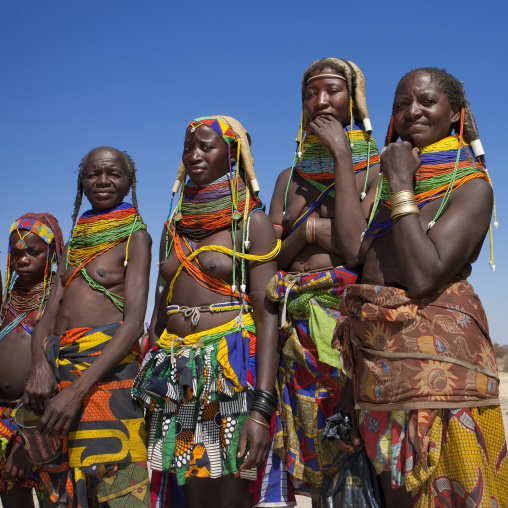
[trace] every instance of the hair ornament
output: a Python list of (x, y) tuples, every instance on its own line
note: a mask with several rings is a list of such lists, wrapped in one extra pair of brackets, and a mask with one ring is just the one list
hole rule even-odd
[[(16, 244), (16, 248), (21, 249), (19, 248), (26, 249), (27, 247), (24, 239), (28, 234), (33, 233), (41, 238), (46, 244), (50, 245), (53, 240), (55, 236), (51, 228), (45, 224), (37, 220), (31, 219), (26, 219), (20, 218), (12, 224), (10, 230), (11, 234), (16, 229), (20, 238), (20, 240)], [(27, 233), (22, 236), (18, 230), (23, 229), (27, 230)], [(18, 246), (18, 243), (21, 243), (21, 247)]]
[[(24, 316), (16, 323), (24, 327), (23, 321), (26, 316), (25, 311), (30, 312), (38, 307), (38, 313), (36, 318), (37, 322), (42, 315), (55, 275), (53, 268), (60, 260), (64, 246), (63, 237), (57, 219), (48, 213), (27, 213), (15, 221), (10, 228), (9, 237), (16, 230), (20, 239), (15, 244), (16, 249), (28, 249), (24, 238), (31, 233), (40, 237), (47, 245), (46, 264), (43, 281), (37, 288), (33, 288), (37, 297), (36, 307), (24, 310), (18, 314)], [(3, 292), (0, 316), (0, 327), (2, 324), (10, 304), (15, 305), (16, 296), (12, 293), (16, 291), (15, 284), (19, 276), (11, 268), (11, 249), (9, 240), (7, 251), (7, 264), (5, 274), (5, 287)], [(8, 325), (0, 333), (0, 339), (9, 332)], [(54, 251), (51, 255), (50, 244), (54, 241)], [(21, 237), (20, 229), (28, 231)], [(22, 280), (17, 283), (23, 285)]]
[(477, 158), (485, 154), (482, 144), (479, 138), (474, 140), (470, 142), (471, 150), (472, 148), (474, 154)]
[(372, 125), (369, 118), (367, 117), (363, 119), (363, 123), (365, 130), (368, 134), (371, 134), (373, 130)]
[(338, 74), (332, 73), (323, 73), (315, 76), (313, 76), (307, 79), (306, 85), (308, 85), (312, 80), (325, 77), (330, 78), (336, 78), (341, 79), (345, 81), (347, 81), (346, 78)]

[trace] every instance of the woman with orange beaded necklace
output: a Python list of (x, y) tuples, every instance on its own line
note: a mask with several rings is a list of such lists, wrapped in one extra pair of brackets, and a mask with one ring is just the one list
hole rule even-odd
[[(278, 360), (276, 307), (267, 300), (264, 289), (276, 270), (275, 258), (279, 249), (272, 226), (257, 196), (248, 137), (241, 124), (229, 116), (200, 117), (189, 124), (185, 136), (180, 178), (188, 177), (176, 209), (164, 228), (161, 245), (160, 276), (164, 284), (158, 290), (150, 332), (151, 343), (158, 342), (148, 355), (132, 391), (152, 412), (150, 428), (151, 465), (158, 486), (161, 481), (161, 472), (175, 473), (179, 484), (184, 485), (187, 507), (212, 507), (225, 506), (252, 508), (253, 500), (249, 488), (257, 473), (255, 467), (266, 459), (270, 438), (270, 419), (275, 406), (274, 383)], [(167, 506), (168, 500), (157, 493), (160, 506)]]
[[(444, 70), (432, 68), (415, 69), (401, 79), (396, 90), (386, 149), (381, 156), (381, 173), (378, 185), (360, 206), (352, 207), (350, 213), (356, 219), (335, 232), (342, 243), (348, 238), (349, 266), (363, 265), (361, 284), (350, 286), (342, 303), (335, 347), (342, 351), (345, 370), (350, 378), (342, 409), (354, 415), (352, 396), (359, 411), (359, 429), (368, 453), (380, 477), (388, 506), (446, 507), (451, 506), (506, 506), (508, 502), (508, 466), (506, 442), (499, 401), (497, 368), (488, 331), (487, 319), (480, 301), (467, 281), (489, 228), (493, 203), (493, 194), (478, 133), (462, 84)], [(352, 444), (360, 444), (358, 432), (353, 429)], [(353, 452), (353, 446), (340, 441), (341, 449)], [(344, 195), (352, 189), (342, 188)]]

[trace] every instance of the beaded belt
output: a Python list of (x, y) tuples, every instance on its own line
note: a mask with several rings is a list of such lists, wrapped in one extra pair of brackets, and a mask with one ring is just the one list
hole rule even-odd
[(185, 318), (191, 318), (192, 325), (197, 325), (199, 321), (202, 312), (221, 312), (237, 310), (244, 310), (248, 312), (252, 312), (252, 306), (241, 302), (226, 302), (222, 303), (218, 303), (209, 305), (192, 307), (185, 306), (171, 305), (167, 306), (167, 316), (179, 313), (183, 314)]

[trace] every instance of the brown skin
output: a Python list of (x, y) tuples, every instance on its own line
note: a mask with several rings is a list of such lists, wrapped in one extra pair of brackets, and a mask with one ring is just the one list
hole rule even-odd
[[(342, 127), (350, 124), (349, 105), (349, 94), (345, 81), (339, 78), (324, 77), (312, 80), (306, 88), (303, 105), (311, 121), (307, 131), (313, 131), (331, 155), (335, 165), (335, 175), (340, 167), (344, 167), (344, 178), (355, 186), (356, 190), (348, 196), (348, 200), (359, 200), (365, 181), (365, 171), (354, 176), (349, 143)], [(341, 216), (348, 209), (343, 205), (337, 214), (333, 198), (326, 197), (311, 215), (315, 220), (315, 243), (309, 244), (306, 239), (306, 220), (290, 236), (284, 239), (278, 261), (279, 269), (295, 272), (302, 272), (343, 265), (345, 260), (341, 246), (335, 240), (333, 233), (335, 226), (334, 217)], [(284, 198), (287, 184), (291, 171), (289, 167), (281, 173), (277, 180), (270, 207), (270, 217), (274, 224), (289, 229), (295, 221), (320, 194), (316, 188), (308, 183), (295, 172), (288, 191), (286, 212), (284, 216)], [(310, 77), (322, 74), (337, 74), (335, 70), (329, 68), (313, 71)], [(369, 182), (375, 179), (377, 172), (375, 168), (370, 171)], [(330, 172), (330, 180), (322, 182), (328, 185), (333, 182), (334, 174)], [(275, 227), (278, 237), (282, 237), (282, 229)]]
[[(30, 374), (31, 340), (30, 334), (19, 325), (0, 341), (0, 358), (9, 358), (3, 364), (0, 370), (0, 396), (4, 399), (11, 401), (16, 401), (22, 396), (26, 380)], [(48, 252), (48, 245), (38, 236), (32, 233), (28, 234), (24, 239), (28, 249), (17, 249), (16, 244), (19, 240), (18, 232), (14, 231), (10, 236), (11, 262), (11, 269), (17, 273), (20, 281), (27, 282), (38, 282), (43, 280), (45, 272)], [(38, 309), (34, 309), (24, 321), (31, 328), (35, 327)], [(15, 318), (13, 313), (7, 312), (2, 328), (12, 322)], [(19, 230), (22, 236), (29, 232), (25, 230)]]
[[(257, 359), (257, 388), (273, 392), (279, 359), (277, 335), (277, 307), (266, 298), (266, 285), (276, 271), (276, 261), (264, 263), (250, 261), (246, 263), (247, 273), (247, 286), (254, 310), (257, 333), (256, 355)], [(164, 329), (181, 337), (227, 323), (238, 315), (238, 311), (215, 313), (203, 313), (196, 327), (180, 313), (167, 317), (165, 309), (169, 285), (180, 264), (173, 249), (166, 261), (165, 256), (165, 231), (161, 240), (159, 276), (165, 281), (163, 292), (157, 286), (154, 312), (150, 328), (150, 346), (153, 346)], [(228, 171), (227, 147), (223, 139), (210, 127), (202, 125), (193, 132), (187, 130), (182, 159), (189, 177), (195, 184), (204, 185), (210, 183)], [(249, 507), (254, 504), (248, 481), (227, 476), (216, 480), (196, 478), (184, 487), (189, 508), (206, 505), (211, 508), (222, 506)], [(190, 307), (230, 301), (229, 297), (204, 288), (184, 270), (177, 277), (171, 303)], [(238, 452), (238, 458), (245, 454), (247, 442), (251, 443), (249, 456), (240, 469), (251, 469), (266, 460), (270, 444), (270, 431), (248, 419), (241, 428)], [(263, 255), (273, 250), (276, 244), (276, 237), (269, 219), (262, 211), (251, 214), (250, 229), (251, 246), (248, 254)], [(231, 256), (216, 252), (204, 252), (197, 257), (204, 272), (210, 276), (233, 284)], [(210, 235), (202, 240), (192, 242), (195, 249), (208, 245), (219, 245), (232, 249), (231, 229)], [(241, 253), (242, 231), (243, 223), (239, 222), (236, 238), (237, 249)], [(266, 424), (270, 423), (263, 414), (252, 410), (251, 417)], [(236, 286), (240, 287), (240, 263), (238, 259)], [(236, 154), (232, 146), (232, 163), (236, 163)], [(189, 252), (184, 245), (184, 251), (187, 256)], [(217, 492), (212, 497), (211, 491)]]
[[(0, 372), (0, 395), (3, 399), (14, 402), (5, 406), (14, 407), (23, 393), (25, 382), (30, 372), (31, 346), (31, 336), (19, 325), (0, 341), (0, 358), (9, 359), (3, 362)], [(16, 271), (20, 280), (24, 282), (38, 282), (44, 278), (48, 253), (48, 246), (39, 236), (22, 229), (18, 231), (24, 239), (27, 249), (17, 249), (16, 244), (21, 238), (16, 230), (10, 235), (11, 265), (11, 270)], [(12, 481), (25, 477), (30, 470), (30, 464), (23, 447), (20, 443), (16, 442), (6, 460), (3, 476), (5, 480)], [(7, 492), (0, 493), (2, 504), (5, 508), (24, 506), (33, 507), (32, 489), (15, 487)], [(31, 328), (35, 326), (38, 308), (28, 314), (24, 322)], [(2, 329), (15, 319), (13, 314), (7, 313)], [(49, 258), (54, 250), (54, 243), (50, 248)]]
[[(278, 261), (278, 268), (293, 272), (303, 272), (333, 267), (345, 264), (348, 251), (336, 238), (334, 234), (335, 229), (349, 218), (349, 206), (353, 203), (357, 204), (364, 187), (366, 171), (354, 175), (350, 145), (343, 128), (351, 122), (349, 107), (349, 93), (344, 79), (329, 77), (313, 79), (306, 88), (303, 105), (310, 120), (308, 131), (315, 134), (331, 156), (334, 163), (334, 173), (331, 172), (329, 181), (323, 181), (327, 186), (335, 180), (335, 189), (345, 185), (353, 190), (339, 202), (330, 197), (326, 197), (310, 216), (291, 235), (284, 239)], [(286, 212), (284, 216), (284, 199), (288, 180), (292, 171), (289, 167), (278, 176), (270, 207), (270, 217), (275, 225), (280, 225), (289, 230), (295, 221), (320, 194), (318, 190), (294, 172), (288, 191)], [(315, 243), (308, 243), (306, 237), (306, 223), (311, 218), (315, 218)], [(368, 187), (376, 180), (378, 170), (377, 165), (370, 168)], [(312, 72), (311, 77), (323, 74), (338, 74), (330, 67)], [(312, 487), (311, 491), (313, 507), (317, 506), (320, 489)], [(282, 228), (275, 228), (278, 238), (282, 236)], [(336, 222), (335, 217), (345, 218)]]
[[(149, 279), (151, 238), (146, 231), (141, 230), (133, 233), (130, 240), (128, 265), (124, 268), (126, 241), (119, 244), (86, 265), (88, 275), (113, 293), (124, 297), (124, 310), (123, 314), (100, 292), (92, 290), (82, 276), (76, 276), (65, 290), (65, 285), (77, 267), (70, 264), (67, 270), (64, 262), (60, 263), (55, 283), (44, 314), (32, 334), (32, 365), (31, 374), (22, 401), (33, 410), (43, 415), (37, 428), (42, 433), (66, 435), (81, 406), (83, 398), (92, 387), (112, 370), (132, 349), (143, 332), (143, 319), (146, 308)], [(42, 344), (46, 336), (53, 335), (62, 335), (71, 329), (81, 327), (94, 327), (119, 322), (123, 323), (97, 359), (79, 378), (58, 394), (57, 385), (44, 354)], [(131, 185), (123, 159), (119, 153), (111, 150), (98, 150), (90, 153), (83, 177), (84, 192), (96, 212), (114, 207), (121, 203), (129, 191)], [(66, 259), (67, 246), (62, 259)]]
[[(427, 225), (434, 218), (442, 199), (431, 201), (420, 210), (420, 217), (416, 214), (405, 215), (394, 220), (392, 229), (379, 238), (368, 237), (361, 243), (359, 238), (366, 225), (366, 218), (374, 200), (375, 188), (371, 190), (362, 204), (351, 209), (351, 216), (356, 218), (343, 228), (336, 228), (335, 235), (352, 239), (348, 258), (353, 260), (349, 266), (353, 267), (364, 263), (362, 283), (403, 287), (411, 297), (421, 298), (437, 290), (444, 284), (459, 275), (467, 277), (471, 271), (471, 264), (477, 259), (490, 222), (493, 198), (492, 190), (488, 181), (476, 179), (466, 183), (452, 193), (440, 218), (427, 234)], [(453, 124), (461, 118), (458, 105), (451, 105), (445, 92), (424, 72), (418, 72), (403, 79), (396, 92), (394, 107), (394, 126), (403, 142), (390, 144), (381, 157), (381, 167), (393, 193), (404, 190), (412, 190), (413, 177), (420, 165), (418, 149), (435, 142), (449, 135)], [(389, 219), (389, 211), (381, 207), (374, 220), (380, 222)], [(386, 497), (403, 495), (392, 490), (385, 478), (383, 485)], [(341, 442), (339, 448), (352, 452), (352, 447)], [(347, 197), (348, 188), (342, 188), (341, 197)], [(353, 403), (350, 397), (348, 403), (351, 410)]]

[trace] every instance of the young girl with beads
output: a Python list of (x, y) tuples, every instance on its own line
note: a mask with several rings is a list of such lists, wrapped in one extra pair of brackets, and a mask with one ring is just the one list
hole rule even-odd
[[(302, 118), (293, 165), (278, 176), (270, 207), (270, 215), (278, 236), (283, 240), (278, 262), (279, 271), (268, 287), (269, 299), (279, 303), (281, 311), (281, 339), (282, 351), (277, 383), (280, 404), (273, 443), (274, 456), (266, 465), (256, 490), (259, 495), (259, 506), (292, 506), (294, 502), (282, 473), (279, 483), (275, 479), (278, 471), (283, 473), (286, 466), (295, 491), (311, 496), (316, 507), (324, 473), (330, 466), (337, 452), (332, 443), (322, 438), (326, 418), (334, 414), (344, 382), (339, 363), (331, 351), (330, 343), (343, 288), (356, 280), (356, 272), (344, 268), (345, 258), (342, 249), (334, 242), (333, 227), (349, 220), (348, 207), (336, 202), (334, 176), (340, 167), (352, 189), (347, 199), (360, 202), (378, 172), (375, 166), (379, 159), (366, 106), (364, 76), (353, 62), (331, 58), (314, 61), (304, 73), (302, 84)], [(333, 126), (333, 136), (324, 136), (313, 128), (315, 123), (324, 121)]]
[(151, 341), (157, 345), (149, 353), (132, 391), (152, 413), (149, 433), (152, 485), (158, 506), (170, 506), (165, 494), (169, 473), (175, 473), (178, 483), (184, 486), (187, 507), (218, 506), (253, 507), (250, 484), (256, 477), (256, 467), (266, 459), (270, 440), (270, 418), (275, 407), (274, 382), (278, 363), (276, 307), (265, 296), (266, 285), (275, 272), (279, 246), (271, 224), (258, 197), (248, 136), (239, 122), (229, 116), (200, 117), (190, 123), (185, 134), (180, 180), (187, 178), (176, 209), (165, 225), (161, 242), (159, 275), (161, 280), (150, 330)]
[[(64, 436), (61, 456), (42, 468), (41, 476), (44, 486), (43, 506), (95, 506), (101, 502), (113, 507), (132, 505), (150, 507), (143, 410), (130, 398), (130, 387), (138, 371), (140, 355), (138, 340), (142, 336), (149, 281), (151, 239), (138, 211), (136, 196), (136, 167), (128, 154), (111, 147), (97, 147), (81, 159), (71, 238), (66, 247), (57, 274), (56, 282), (48, 301), (46, 312), (34, 330), (32, 340), (32, 368), (23, 398), (23, 403), (42, 416), (37, 427), (39, 433)], [(92, 207), (77, 220), (83, 193)], [(133, 204), (124, 202), (132, 187)]]
[(5, 287), (0, 315), (0, 356), (3, 360), (0, 369), (0, 395), (1, 399), (0, 432), (1, 453), (0, 464), (0, 495), (4, 508), (33, 507), (32, 487), (41, 492), (41, 486), (37, 473), (30, 464), (23, 448), (22, 439), (13, 420), (15, 409), (22, 395), (25, 382), (30, 373), (31, 341), (32, 329), (42, 316), (49, 295), (55, 279), (53, 268), (60, 260), (63, 248), (62, 234), (57, 220), (50, 213), (28, 213), (16, 220), (10, 228)]
[[(350, 379), (343, 409), (354, 416), (353, 398), (359, 408), (359, 431), (382, 484), (387, 506), (506, 506), (508, 502), (508, 467), (506, 441), (499, 401), (499, 381), (484, 309), (467, 280), (489, 230), (493, 204), (493, 194), (477, 129), (462, 83), (442, 69), (422, 68), (412, 71), (402, 78), (397, 87), (378, 184), (361, 205), (350, 203), (352, 220), (336, 232), (342, 243), (349, 242), (349, 267), (363, 263), (362, 283), (350, 287), (343, 301), (334, 345), (341, 351), (345, 369)], [(339, 197), (345, 199), (353, 187), (343, 186)], [(353, 452), (353, 446), (340, 441), (340, 448)], [(352, 442), (359, 445), (361, 437), (354, 430)], [(317, 129), (329, 128), (324, 122)]]

